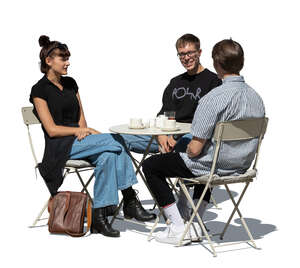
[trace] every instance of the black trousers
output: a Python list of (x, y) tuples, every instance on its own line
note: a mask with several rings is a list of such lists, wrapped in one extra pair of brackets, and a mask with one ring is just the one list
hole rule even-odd
[[(174, 203), (175, 199), (171, 189), (167, 183), (166, 178), (171, 177), (177, 177), (190, 178), (197, 177), (191, 173), (191, 172), (186, 166), (184, 162), (178, 153), (171, 152), (164, 154), (154, 155), (144, 161), (142, 166), (144, 174), (146, 178), (147, 182), (159, 205), (161, 207)], [(206, 185), (196, 185), (194, 191), (193, 199), (199, 199)], [(209, 188), (204, 197), (205, 201), (209, 202), (211, 194)]]

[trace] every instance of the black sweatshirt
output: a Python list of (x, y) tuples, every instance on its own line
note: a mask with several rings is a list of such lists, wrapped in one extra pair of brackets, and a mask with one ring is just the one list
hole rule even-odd
[(186, 72), (180, 75), (173, 78), (165, 90), (163, 96), (163, 105), (158, 115), (162, 114), (166, 111), (176, 111), (176, 122), (191, 123), (200, 98), (202, 97), (214, 88), (222, 84), (222, 81), (218, 78), (216, 74), (212, 72), (205, 68), (203, 71), (199, 73), (194, 75), (190, 75)]

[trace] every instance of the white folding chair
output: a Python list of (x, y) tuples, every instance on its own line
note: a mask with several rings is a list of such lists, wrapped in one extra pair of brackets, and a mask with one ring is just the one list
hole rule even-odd
[[(251, 243), (254, 248), (257, 248), (252, 235), (238, 207), (249, 185), (257, 175), (257, 162), (261, 143), (267, 128), (268, 118), (251, 118), (251, 119), (223, 122), (219, 122), (216, 126), (213, 138), (216, 142), (216, 145), (214, 151), (213, 161), (210, 174), (195, 178), (178, 178), (178, 183), (183, 190), (193, 210), (192, 215), (177, 246), (181, 246), (186, 235), (189, 231), (194, 218), (196, 217), (204, 236), (197, 235), (200, 242), (205, 237), (210, 245), (213, 255), (216, 256), (216, 247), (224, 246), (224, 244), (214, 245), (212, 242), (210, 237), (215, 236), (220, 236), (221, 241), (222, 240), (229, 225), (236, 211), (237, 212), (244, 228), (249, 237), (250, 240), (225, 244), (230, 245), (241, 243)], [(222, 142), (231, 141), (238, 141), (254, 139), (254, 138), (258, 138), (258, 144), (252, 167), (243, 174), (235, 176), (218, 176), (215, 172), (216, 166), (218, 159), (220, 147)], [(219, 186), (224, 185), (229, 196), (234, 206), (234, 208), (222, 232), (222, 233), (213, 234), (209, 235), (204, 225), (202, 220), (197, 212), (206, 193), (209, 187)], [(205, 188), (197, 204), (195, 206), (187, 188), (189, 183), (193, 184), (204, 184)], [(237, 202), (234, 199), (227, 185), (235, 183), (245, 183), (245, 186)]]
[[(94, 171), (85, 183), (80, 174), (85, 171), (94, 170), (94, 166), (87, 161), (83, 160), (68, 160), (65, 165), (64, 170), (63, 178), (70, 174), (75, 173), (77, 176), (83, 188), (82, 188), (81, 192), (85, 192), (88, 196), (92, 203), (93, 202), (90, 194), (87, 188), (94, 176)], [(35, 124), (40, 124), (40, 122), (33, 112), (33, 106), (29, 107), (22, 107), (22, 112), (23, 120), (26, 126), (28, 131), (28, 136), (31, 150), (35, 163), (35, 168), (37, 168), (38, 162), (34, 148), (32, 139), (29, 126)], [(41, 211), (35, 219), (33, 223), (30, 227), (35, 227), (38, 221), (40, 221), (42, 216), (48, 205), (48, 200), (47, 200)]]

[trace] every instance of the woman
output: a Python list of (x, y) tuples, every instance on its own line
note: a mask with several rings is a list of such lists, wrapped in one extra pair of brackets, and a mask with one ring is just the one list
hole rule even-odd
[[(171, 223), (164, 232), (159, 232), (156, 237), (157, 242), (177, 244), (183, 233), (184, 229), (184, 222), (177, 207), (173, 194), (166, 181), (166, 177), (178, 177), (189, 178), (201, 176), (209, 173), (212, 166), (215, 142), (212, 138), (216, 124), (221, 121), (239, 120), (249, 118), (263, 118), (265, 113), (263, 101), (260, 96), (249, 86), (245, 82), (243, 76), (240, 76), (240, 72), (243, 67), (244, 61), (244, 53), (240, 44), (230, 39), (218, 42), (214, 47), (212, 53), (215, 68), (219, 76), (223, 81), (222, 85), (213, 89), (199, 101), (193, 120), (191, 128), (191, 133), (193, 137), (187, 148), (186, 153), (170, 153), (152, 156), (143, 162), (143, 170), (148, 183), (159, 204), (163, 209), (165, 214)], [(238, 174), (244, 173), (250, 166), (254, 158), (257, 145), (257, 139), (238, 142), (226, 142), (222, 144), (220, 151), (216, 169), (217, 174), (221, 175)], [(201, 218), (203, 214), (210, 197), (210, 192), (206, 192), (202, 204), (197, 212)], [(204, 190), (196, 186), (194, 191), (198, 191), (199, 198)], [(199, 200), (194, 200), (197, 204)]]
[(107, 219), (112, 206), (118, 204), (118, 190), (122, 191), (124, 202), (123, 208), (125, 217), (144, 221), (153, 220), (156, 216), (145, 211), (131, 186), (137, 182), (136, 176), (130, 158), (121, 143), (117, 141), (117, 136), (109, 134), (102, 134), (98, 131), (87, 126), (76, 82), (73, 78), (65, 76), (70, 65), (69, 61), (70, 53), (66, 45), (56, 41), (50, 41), (48, 36), (40, 36), (39, 43), (42, 48), (40, 52), (41, 72), (45, 74), (32, 88), (29, 101), (34, 104), (34, 112), (41, 122), (45, 138), (45, 149), (43, 159), (39, 166), (39, 170), (45, 181), (52, 196), (56, 194), (63, 181), (62, 172), (67, 159), (87, 159), (95, 166), (94, 203), (91, 232), (113, 237), (120, 237), (120, 232), (112, 228)]

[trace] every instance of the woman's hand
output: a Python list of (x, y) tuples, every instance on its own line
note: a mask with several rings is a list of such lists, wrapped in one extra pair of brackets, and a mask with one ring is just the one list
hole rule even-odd
[(79, 141), (85, 138), (86, 136), (91, 135), (97, 134), (101, 134), (102, 133), (92, 128), (86, 127), (88, 128), (78, 128), (78, 130), (75, 134), (75, 135)]
[(88, 128), (78, 128), (78, 131), (75, 132), (75, 135), (79, 141), (83, 139), (87, 136), (91, 134)]
[(92, 128), (88, 128), (90, 132), (90, 134), (100, 134), (102, 133)]

